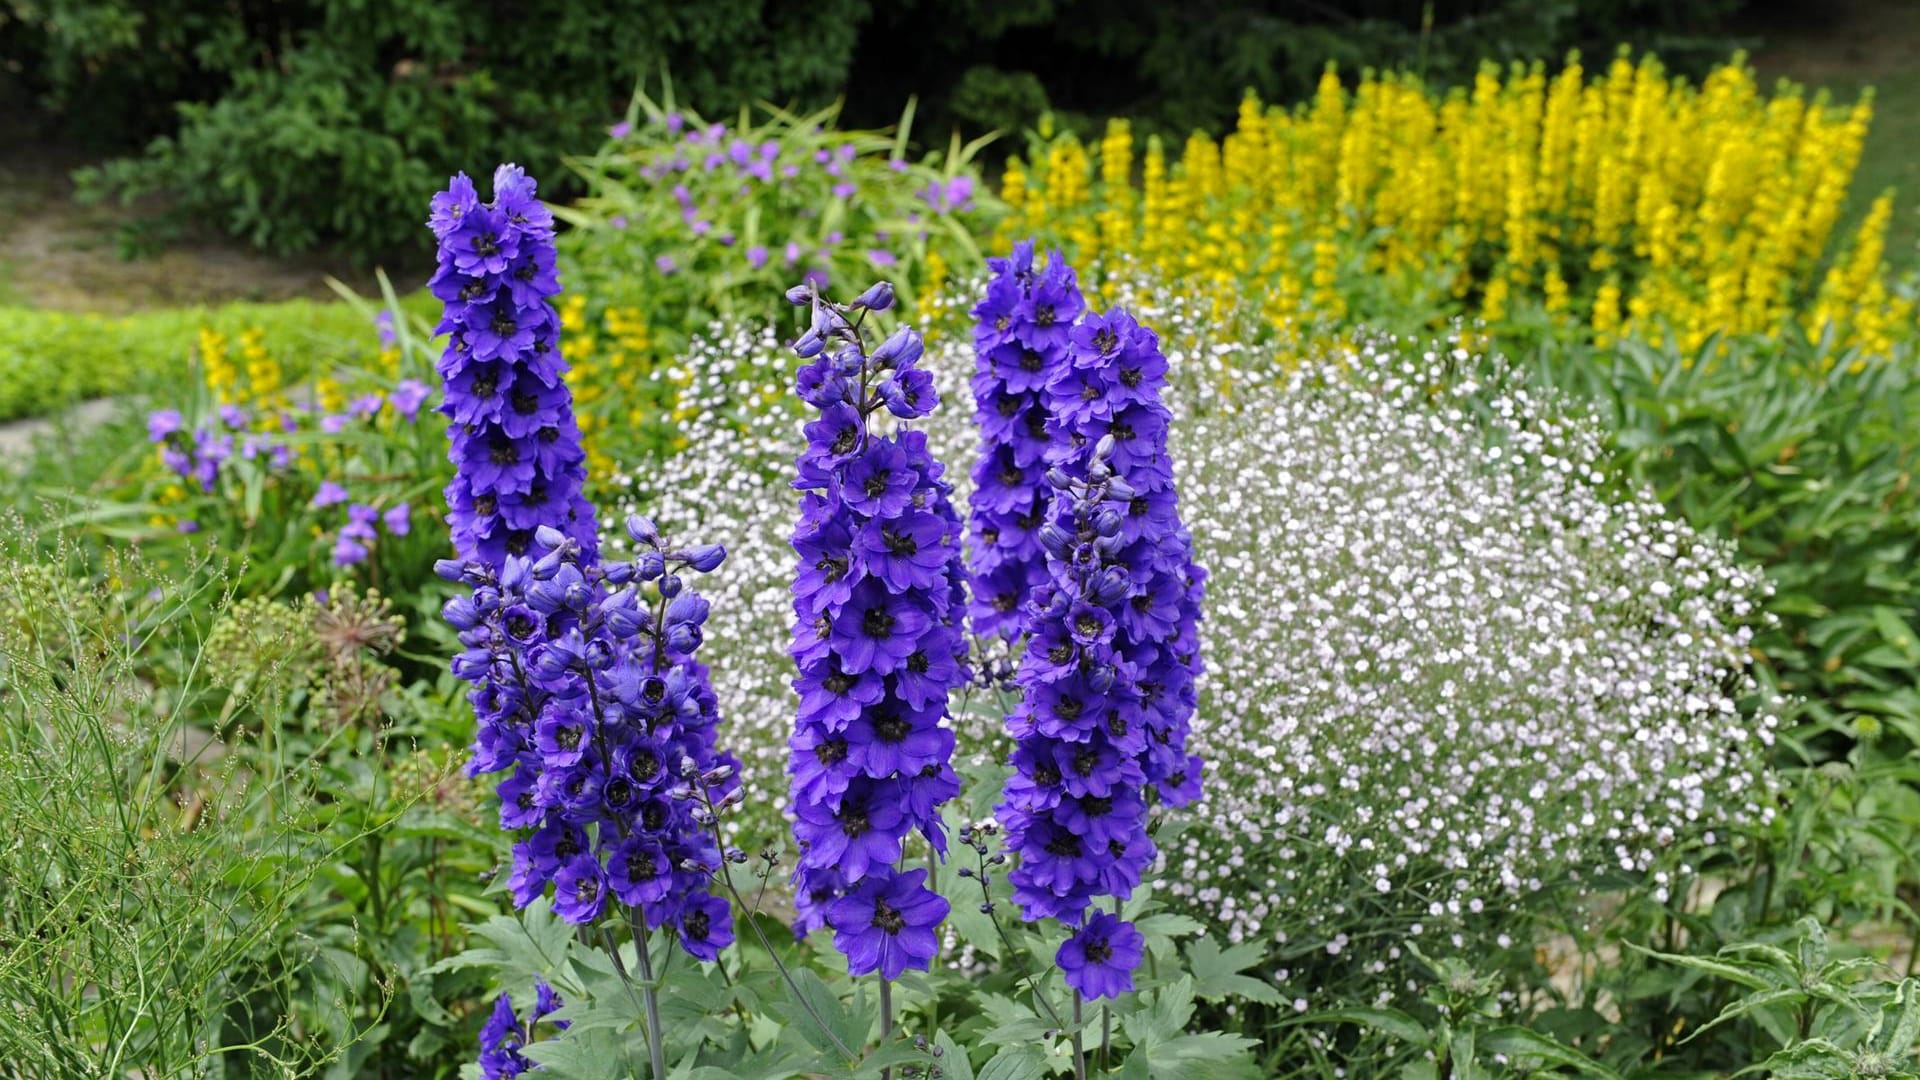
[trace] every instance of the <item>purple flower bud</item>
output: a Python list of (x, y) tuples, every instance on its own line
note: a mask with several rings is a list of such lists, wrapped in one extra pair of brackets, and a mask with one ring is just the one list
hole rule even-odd
[(875, 311), (889, 310), (893, 305), (895, 297), (893, 288), (889, 282), (881, 281), (871, 286), (852, 301), (850, 306), (857, 309), (862, 308)]
[(711, 572), (719, 567), (724, 560), (726, 555), (723, 545), (713, 544), (690, 549), (685, 556), (687, 563), (693, 569), (702, 573)]

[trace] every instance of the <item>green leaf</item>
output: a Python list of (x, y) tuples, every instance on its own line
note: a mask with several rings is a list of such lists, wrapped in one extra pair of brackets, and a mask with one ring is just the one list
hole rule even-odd
[(977, 1074), (975, 1080), (1042, 1080), (1049, 1075), (1046, 1059), (1037, 1048), (1030, 1045), (1005, 1047), (985, 1064)]
[(1748, 967), (1711, 958), (1665, 953), (1649, 949), (1627, 941), (1626, 946), (1636, 952), (1686, 968), (1718, 976), (1754, 990), (1768, 989), (1775, 984)]
[(1486, 1052), (1505, 1055), (1510, 1058), (1523, 1056), (1535, 1059), (1545, 1064), (1569, 1068), (1594, 1076), (1618, 1080), (1620, 1075), (1609, 1067), (1547, 1036), (1525, 1028), (1508, 1026), (1493, 1029), (1484, 1034), (1480, 1041)]
[(787, 1026), (823, 1054), (843, 1063), (848, 1063), (847, 1052), (856, 1052), (864, 1044), (868, 1023), (866, 1017), (855, 1017), (817, 974), (807, 968), (797, 967), (792, 969), (785, 999), (778, 1003), (769, 1003), (769, 1010), (777, 1014)]
[(947, 1032), (943, 1030), (936, 1034), (934, 1044), (941, 1052), (940, 1067), (947, 1080), (977, 1080), (971, 1064), (965, 1051), (958, 1046)]
[(1349, 1008), (1314, 1012), (1304, 1018), (1308, 1022), (1329, 1024), (1350, 1023), (1373, 1029), (1414, 1046), (1426, 1046), (1429, 1036), (1428, 1026), (1399, 1010), (1388, 1008), (1353, 1007)]

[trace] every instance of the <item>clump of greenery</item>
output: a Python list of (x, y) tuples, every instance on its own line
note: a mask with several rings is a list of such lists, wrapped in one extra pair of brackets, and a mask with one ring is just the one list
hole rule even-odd
[(220, 738), (189, 720), (209, 705), (194, 642), (197, 608), (224, 603), (222, 576), (203, 564), (171, 580), (155, 579), (135, 555), (110, 555), (97, 571), (86, 572), (72, 548), (39, 549), (16, 521), (0, 535), (0, 689), (0, 811), (10, 823), (0, 853), (0, 1001), (0, 1055), (27, 1075), (181, 1075), (230, 1061), (297, 1074), (320, 1066), (341, 1043), (314, 1039), (291, 1008), (295, 973), (313, 961), (292, 931), (314, 868), (283, 856), (298, 843), (304, 797), (298, 780), (249, 748), (274, 737), (286, 714), (281, 707), (262, 702), (259, 727)]

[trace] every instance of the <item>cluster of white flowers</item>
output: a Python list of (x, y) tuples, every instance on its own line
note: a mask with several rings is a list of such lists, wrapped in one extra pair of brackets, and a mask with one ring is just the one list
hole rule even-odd
[[(1743, 713), (1750, 626), (1759, 620), (1764, 581), (1646, 495), (1623, 495), (1604, 473), (1604, 430), (1591, 418), (1535, 394), (1450, 340), (1428, 345), (1365, 337), (1278, 364), (1272, 347), (1243, 345), (1216, 320), (1144, 298), (1126, 305), (1160, 334), (1172, 366), (1173, 446), (1183, 511), (1210, 577), (1204, 639), (1208, 667), (1193, 746), (1209, 760), (1206, 800), (1166, 823), (1160, 891), (1234, 940), (1267, 939), (1289, 955), (1339, 955), (1357, 935), (1441, 935), (1544, 887), (1606, 871), (1649, 872), (1686, 842), (1771, 814), (1770, 783), (1761, 764), (1776, 718)], [(792, 364), (772, 335), (717, 333), (683, 358), (685, 450), (616, 480), (627, 496), (614, 519), (638, 508), (687, 541), (725, 543), (730, 559), (702, 583), (714, 606), (703, 648), (745, 776), (750, 813), (735, 825), (742, 843), (760, 843), (780, 832), (785, 744), (794, 709), (788, 648), (794, 498), (787, 485), (801, 417), (786, 388)], [(946, 398), (927, 430), (963, 495), (974, 444), (966, 379), (974, 365), (962, 311), (940, 311), (926, 361)], [(961, 721), (962, 751), (991, 751), (999, 742), (991, 723)]]

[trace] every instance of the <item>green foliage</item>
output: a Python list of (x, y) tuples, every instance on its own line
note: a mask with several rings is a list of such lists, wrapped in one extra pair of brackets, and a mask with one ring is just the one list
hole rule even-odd
[(168, 104), (178, 113), (172, 124), (153, 125), (145, 151), (82, 174), (87, 191), (129, 199), (165, 192), (177, 214), (209, 222), (266, 250), (286, 253), (334, 243), (363, 256), (425, 247), (416, 211), (452, 172), (514, 159), (539, 176), (554, 174), (562, 151), (588, 143), (640, 77), (671, 63), (689, 100), (718, 105), (751, 98), (824, 100), (845, 79), (864, 2), (840, 0), (825, 4), (673, 3), (655, 0), (583, 6), (554, 0), (487, 10), (446, 0), (371, 5), (347, 0), (305, 0), (301, 3), (114, 0), (79, 7), (87, 17), (69, 22), (67, 5), (11, 4), (16, 33), (0, 40), (54, 107), (73, 112), (129, 106), (136, 117)]
[(1760, 672), (1778, 692), (1804, 698), (1809, 751), (1828, 757), (1854, 739), (1896, 738), (1906, 747), (1920, 746), (1920, 691), (1914, 683), (1920, 647), (1920, 493), (1912, 482), (1920, 457), (1920, 372), (1907, 345), (1888, 356), (1835, 355), (1790, 333), (1778, 341), (1710, 341), (1698, 356), (1630, 341), (1606, 354), (1565, 346), (1540, 349), (1536, 366), (1543, 380), (1595, 402), (1612, 429), (1623, 474), (1645, 484), (1702, 529), (1736, 541), (1743, 555), (1766, 569), (1776, 591), (1768, 606), (1779, 624), (1755, 643), (1764, 660)]
[(0, 320), (0, 420), (43, 415), (88, 398), (121, 393), (150, 380), (178, 387), (189, 371), (197, 334), (206, 325), (231, 336), (248, 327), (258, 327), (284, 348), (296, 377), (310, 373), (310, 358), (370, 356), (374, 340), (369, 323), (344, 305), (301, 300), (276, 303), (236, 303), (217, 306), (165, 309), (118, 317), (41, 310), (5, 309)]
[[(804, 114), (767, 106), (716, 123), (675, 104), (671, 86), (661, 102), (637, 92), (625, 116), (632, 131), (603, 142), (595, 154), (568, 161), (586, 184), (586, 196), (556, 213), (572, 227), (561, 234), (568, 288), (586, 294), (595, 305), (637, 307), (669, 357), (716, 320), (786, 321), (782, 294), (804, 274), (815, 273), (845, 289), (886, 277), (910, 300), (914, 286), (928, 284), (930, 255), (938, 255), (946, 266), (977, 264), (982, 258), (972, 236), (990, 222), (993, 202), (971, 164), (983, 141), (962, 146), (956, 138), (945, 154), (910, 155), (911, 108), (892, 132), (840, 130), (837, 107)], [(948, 206), (943, 192), (957, 182), (963, 206)]]
[(264, 749), (287, 720), (284, 698), (260, 702), (258, 729), (215, 734), (190, 721), (212, 704), (195, 660), (196, 611), (226, 596), (218, 574), (203, 565), (173, 579), (154, 578), (137, 557), (118, 556), (89, 572), (71, 547), (42, 550), (16, 521), (0, 538), (0, 680), (0, 803), (9, 825), (0, 849), (0, 1001), (0, 1053), (20, 1075), (200, 1075), (223, 1062), (295, 1076), (321, 1066), (359, 1033), (348, 1023), (330, 1041), (305, 1028), (296, 1003), (299, 972), (320, 959), (295, 931), (315, 867), (284, 855), (304, 843), (305, 796), (298, 777)]

